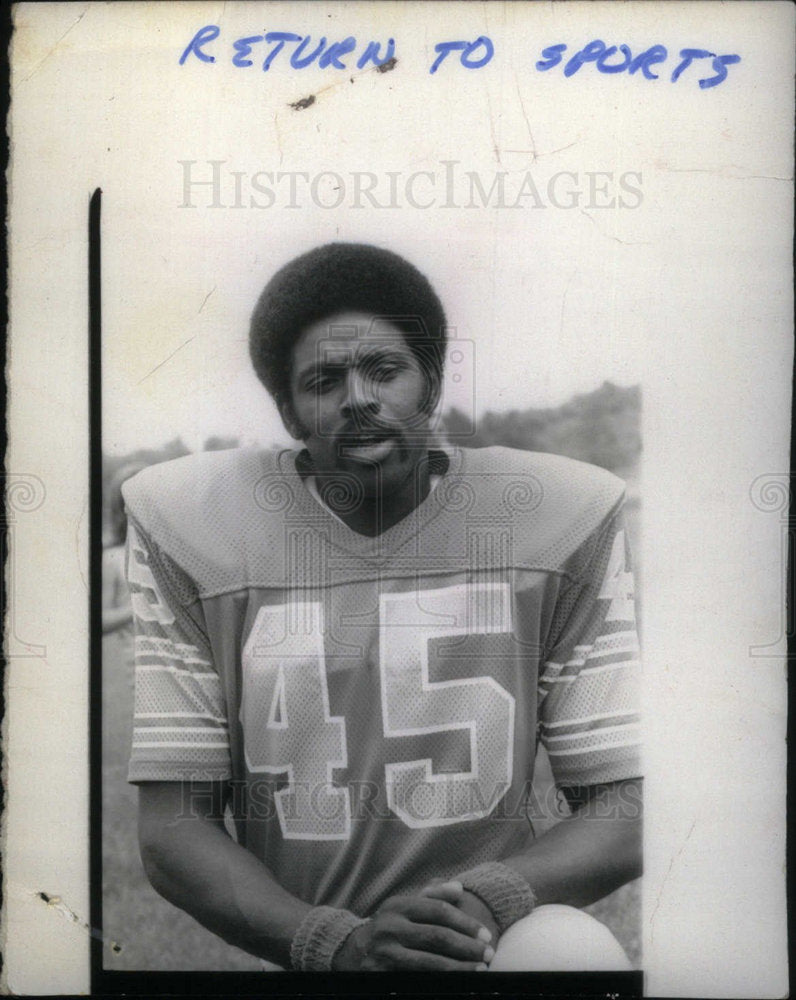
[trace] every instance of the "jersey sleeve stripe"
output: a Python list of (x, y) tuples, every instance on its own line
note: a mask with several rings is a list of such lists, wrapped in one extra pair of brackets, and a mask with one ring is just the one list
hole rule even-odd
[(629, 630), (624, 629), (613, 632), (604, 632), (597, 636), (593, 643), (577, 645), (572, 648), (573, 655), (569, 663), (582, 663), (590, 656), (599, 656), (611, 651), (622, 652), (626, 651), (639, 652), (639, 646), (638, 636), (635, 629)]
[(548, 756), (553, 757), (572, 756), (579, 755), (587, 757), (601, 751), (618, 749), (628, 747), (640, 747), (640, 739), (636, 739), (607, 741), (604, 743), (575, 748), (555, 748), (548, 751)]
[(579, 671), (588, 663), (602, 660), (609, 657), (613, 659), (622, 657), (626, 658), (636, 656), (639, 652), (638, 640), (634, 642), (618, 643), (605, 648), (607, 644), (602, 644), (601, 648), (590, 647), (589, 652), (570, 659), (565, 662), (563, 669)]
[(175, 759), (174, 752), (160, 754), (157, 750), (147, 749), (145, 755), (139, 750), (131, 761), (128, 780), (135, 783), (154, 781), (182, 781), (186, 782), (227, 781), (231, 778), (230, 753), (194, 747), (189, 760)]
[(189, 654), (194, 655), (198, 654), (198, 648), (192, 644), (181, 642), (177, 642), (166, 637), (153, 636), (149, 635), (138, 635), (136, 641), (136, 645), (142, 652), (165, 653), (168, 655), (184, 655)]
[(626, 732), (638, 730), (640, 721), (627, 721), (627, 722), (610, 725), (606, 723), (605, 725), (594, 727), (593, 724), (588, 724), (590, 728), (578, 730), (574, 729), (570, 732), (551, 736), (545, 735), (545, 746), (549, 748), (549, 744), (569, 741), (573, 742), (585, 739), (590, 740), (592, 744), (596, 744), (607, 734), (618, 732)]
[[(222, 730), (204, 730), (200, 726), (189, 730), (165, 727), (159, 730), (154, 730), (148, 727), (135, 727), (133, 735), (133, 748), (181, 748), (187, 752), (191, 752), (195, 748), (210, 748), (228, 751), (229, 747), (228, 734)], [(184, 738), (177, 737), (182, 733), (186, 734)], [(201, 733), (201, 737), (196, 736)]]
[(135, 650), (137, 657), (148, 657), (173, 660), (183, 664), (192, 664), (209, 667), (212, 663), (205, 657), (201, 656), (199, 649), (195, 646), (187, 643), (180, 643), (164, 637), (148, 635), (137, 635), (135, 642)]
[(193, 712), (176, 711), (172, 712), (139, 712), (134, 714), (134, 719), (138, 720), (149, 719), (191, 719), (189, 720), (203, 719), (220, 724), (226, 725), (227, 721), (225, 717), (213, 715), (201, 712)]
[(550, 722), (543, 722), (542, 725), (545, 730), (560, 729), (576, 726), (581, 726), (600, 722), (604, 723), (624, 717), (629, 718), (639, 718), (639, 713), (633, 709), (628, 711), (619, 711), (602, 713), (588, 716), (578, 717)]
[(223, 757), (219, 757), (219, 763), (224, 763), (228, 762), (229, 743), (219, 743), (195, 741), (189, 742), (178, 742), (174, 741), (168, 742), (140, 741), (134, 740), (132, 744), (134, 749), (154, 749), (167, 750), (180, 749), (192, 753), (198, 749), (211, 749), (224, 751)]
[(639, 652), (639, 645), (638, 636), (636, 630), (630, 630), (599, 635), (593, 645), (593, 651), (591, 655), (598, 656), (611, 652)]
[(637, 632), (634, 630), (599, 636), (594, 643), (586, 646), (575, 646), (572, 651), (574, 655), (563, 663), (559, 661), (548, 661), (545, 665), (545, 675), (552, 673), (559, 673), (565, 669), (580, 670), (589, 662), (609, 657), (616, 658), (622, 656), (637, 656), (640, 650)]
[(163, 733), (163, 739), (158, 738), (158, 733), (143, 732), (141, 739), (138, 738), (139, 730), (134, 730), (134, 736), (133, 745), (138, 747), (146, 745), (151, 747), (178, 746), (190, 749), (197, 746), (202, 746), (222, 748), (229, 748), (229, 742), (226, 734), (220, 731), (215, 738), (211, 732), (202, 733), (203, 739), (197, 739), (194, 733), (183, 739), (177, 739), (174, 733)]
[(625, 668), (637, 669), (640, 665), (639, 659), (628, 659), (590, 667), (585, 667), (576, 673), (559, 676), (550, 676), (546, 674), (541, 678), (539, 683), (543, 686), (548, 684), (561, 683), (570, 683), (577, 680), (579, 677), (608, 672)]
[(142, 674), (151, 673), (163, 673), (178, 676), (186, 677), (196, 681), (215, 681), (217, 685), (219, 681), (218, 675), (214, 671), (204, 672), (198, 672), (160, 663), (149, 664), (143, 663), (139, 663), (137, 667), (137, 671)]
[[(138, 726), (134, 728), (136, 733), (172, 733), (176, 732), (181, 733), (203, 733), (209, 735), (214, 731), (204, 726)], [(227, 738), (226, 727), (222, 730), (219, 730), (219, 734)]]

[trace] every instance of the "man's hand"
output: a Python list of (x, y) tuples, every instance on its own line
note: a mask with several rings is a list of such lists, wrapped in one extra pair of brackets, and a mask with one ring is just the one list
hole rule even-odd
[(436, 887), (434, 895), (392, 896), (383, 903), (368, 922), (355, 930), (335, 955), (332, 967), (336, 970), (384, 971), (389, 970), (442, 971), (484, 971), (493, 956), (490, 931), (477, 919), (449, 900), (453, 896), (461, 899), (462, 893), (460, 885), (458, 894)]
[[(422, 890), (421, 895), (433, 898), (443, 899), (451, 903), (463, 912), (477, 920), (481, 926), (485, 927), (490, 934), (490, 945), (495, 949), (500, 933), (491, 911), (481, 899), (471, 892), (464, 890), (460, 882), (454, 880), (445, 882), (438, 880)], [(491, 961), (491, 956), (486, 961)]]

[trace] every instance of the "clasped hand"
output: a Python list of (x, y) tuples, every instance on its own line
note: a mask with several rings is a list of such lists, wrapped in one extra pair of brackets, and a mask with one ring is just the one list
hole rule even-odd
[(459, 881), (435, 882), (414, 895), (399, 895), (388, 898), (366, 923), (352, 932), (334, 957), (333, 968), (337, 970), (383, 971), (388, 970), (427, 971), (484, 971), (493, 957), (499, 931), (488, 909), (475, 895), (465, 891)]

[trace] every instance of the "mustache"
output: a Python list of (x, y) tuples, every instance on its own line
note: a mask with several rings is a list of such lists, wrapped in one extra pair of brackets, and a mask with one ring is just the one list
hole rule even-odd
[(364, 437), (396, 438), (401, 440), (404, 435), (402, 429), (390, 424), (369, 419), (349, 422), (335, 434), (335, 441), (343, 444), (358, 440)]

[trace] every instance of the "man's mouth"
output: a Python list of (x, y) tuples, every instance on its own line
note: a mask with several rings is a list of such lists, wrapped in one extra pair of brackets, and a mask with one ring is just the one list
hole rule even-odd
[(381, 462), (392, 450), (395, 443), (393, 436), (385, 431), (365, 431), (351, 435), (346, 435), (340, 439), (340, 453), (343, 457), (362, 462), (368, 463)]

